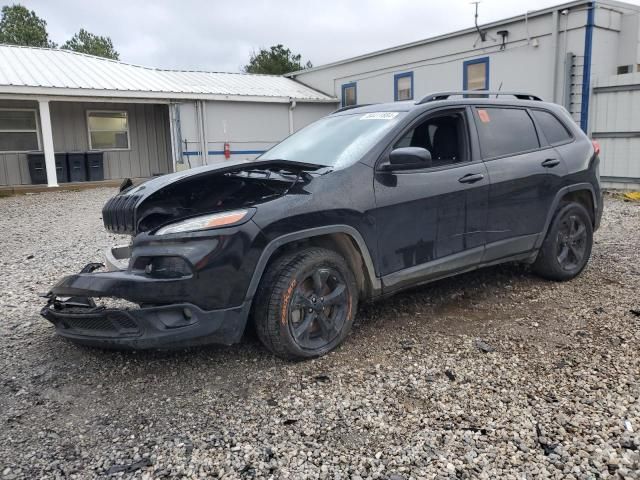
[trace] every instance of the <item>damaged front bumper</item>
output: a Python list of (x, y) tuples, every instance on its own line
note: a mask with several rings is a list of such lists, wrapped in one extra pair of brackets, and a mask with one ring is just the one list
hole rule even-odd
[[(238, 342), (242, 335), (251, 302), (246, 302), (238, 307), (206, 311), (191, 303), (184, 303), (134, 308), (109, 308), (97, 305), (92, 297), (123, 297), (126, 289), (126, 296), (138, 297), (154, 284), (157, 296), (157, 280), (149, 280), (121, 270), (101, 273), (94, 273), (102, 264), (90, 263), (78, 274), (63, 278), (47, 295), (48, 303), (41, 311), (41, 315), (55, 325), (58, 334), (78, 343), (109, 348), (145, 349), (154, 348), (174, 348), (211, 343), (232, 344)], [(171, 289), (176, 287), (169, 282), (163, 287)]]
[(241, 338), (250, 306), (249, 302), (235, 308), (207, 311), (201, 309), (195, 305), (187, 303), (129, 309), (116, 309), (99, 306), (89, 297), (61, 297), (51, 291), (48, 304), (41, 310), (41, 315), (55, 325), (58, 334), (77, 343), (106, 348), (144, 349), (161, 348), (177, 348), (202, 344), (236, 344)]
[[(49, 300), (40, 313), (55, 326), (58, 334), (79, 343), (109, 348), (143, 349), (158, 348), (177, 348), (201, 344), (232, 344), (240, 341), (246, 325), (251, 303), (247, 290), (258, 254), (252, 246), (259, 230), (253, 223), (212, 232), (197, 232), (160, 238), (142, 234), (135, 237), (131, 245), (114, 247), (108, 251), (106, 257), (107, 271), (100, 271), (104, 264), (89, 264), (79, 273), (62, 278), (45, 296)], [(105, 301), (108, 306), (100, 306), (101, 299), (115, 299), (116, 308), (111, 308), (112, 300)]]

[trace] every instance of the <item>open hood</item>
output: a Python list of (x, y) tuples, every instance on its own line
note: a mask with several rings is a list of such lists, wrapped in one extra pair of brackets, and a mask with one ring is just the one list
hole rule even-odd
[(328, 166), (287, 160), (267, 160), (254, 162), (236, 161), (206, 166), (153, 178), (139, 185), (129, 187), (108, 201), (103, 208), (103, 221), (106, 229), (114, 233), (135, 234), (154, 229), (169, 222), (197, 215), (253, 206), (276, 198), (292, 191), (294, 186), (304, 184), (312, 173), (327, 170)]

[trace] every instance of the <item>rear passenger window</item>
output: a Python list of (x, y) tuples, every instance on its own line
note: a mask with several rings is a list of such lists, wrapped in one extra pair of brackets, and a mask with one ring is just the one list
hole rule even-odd
[(531, 110), (532, 114), (550, 145), (554, 145), (568, 142), (573, 138), (571, 134), (565, 126), (552, 114), (548, 112), (539, 110)]
[(514, 108), (477, 107), (475, 111), (476, 121), (482, 154), (484, 158), (489, 158), (507, 155), (511, 155), (536, 149), (540, 147), (533, 121), (526, 110)]

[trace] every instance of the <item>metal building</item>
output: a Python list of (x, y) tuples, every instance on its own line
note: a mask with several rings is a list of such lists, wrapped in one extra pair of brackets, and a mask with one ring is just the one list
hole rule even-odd
[(640, 188), (640, 109), (640, 6), (610, 0), (587, 1), (581, 0), (531, 12), (511, 18), (347, 59), (289, 74), (289, 77), (340, 99), (343, 106), (349, 105), (417, 99), (431, 92), (447, 90), (484, 90), (526, 91), (565, 106), (585, 131), (600, 141), (602, 148), (602, 175), (606, 185), (613, 187)]
[(40, 155), (46, 168), (46, 184), (55, 186), (64, 169), (74, 167), (62, 165), (66, 159), (88, 158), (86, 152), (102, 154), (104, 179), (151, 176), (194, 166), (226, 160), (225, 149), (232, 159), (251, 159), (299, 128), (335, 110), (338, 100), (289, 78), (278, 76), (159, 70), (62, 50), (0, 45), (0, 187), (31, 184), (34, 180), (29, 169), (29, 158)]

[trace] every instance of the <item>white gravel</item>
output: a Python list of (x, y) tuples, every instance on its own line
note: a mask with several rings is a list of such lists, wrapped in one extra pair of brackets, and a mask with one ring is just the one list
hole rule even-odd
[(215, 346), (180, 352), (119, 353), (78, 347), (55, 336), (51, 325), (37, 315), (44, 301), (37, 296), (63, 275), (77, 271), (87, 262), (101, 260), (104, 248), (120, 239), (103, 231), (99, 211), (113, 189), (0, 198), (0, 479), (125, 477), (393, 479), (448, 478), (640, 478), (640, 317), (630, 311), (640, 309), (640, 203), (626, 203), (610, 196), (589, 267), (577, 280), (561, 284), (542, 281), (516, 265), (491, 268), (433, 284), (363, 308), (353, 332), (343, 347), (320, 360), (288, 364), (269, 355), (254, 338), (227, 349)]

